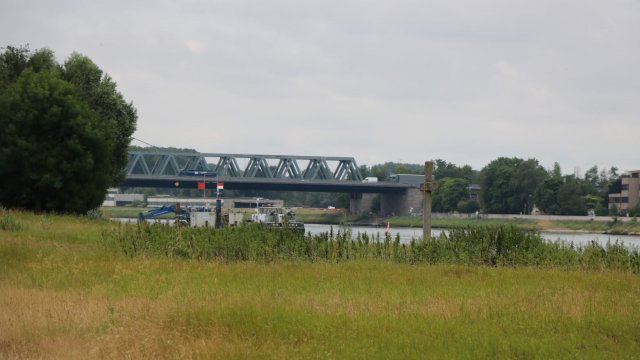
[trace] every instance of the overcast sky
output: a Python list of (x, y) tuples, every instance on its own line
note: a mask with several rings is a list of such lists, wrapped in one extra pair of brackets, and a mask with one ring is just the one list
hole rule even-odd
[(0, 0), (0, 46), (29, 44), (31, 49), (50, 47), (61, 62), (75, 50), (87, 56), (112, 77), (127, 100), (133, 101), (139, 116), (135, 137), (155, 145), (192, 148), (202, 152), (351, 156), (361, 165), (395, 161), (418, 163), (437, 158), (479, 169), (500, 156), (538, 159), (547, 169), (557, 160), (567, 174), (579, 166), (582, 173), (593, 165), (618, 167), (622, 170), (640, 169), (640, 0), (368, 1), (61, 1)]

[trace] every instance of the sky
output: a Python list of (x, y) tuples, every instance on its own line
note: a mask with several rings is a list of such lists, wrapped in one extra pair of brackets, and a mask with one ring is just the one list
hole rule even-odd
[(31, 49), (51, 48), (61, 63), (74, 51), (86, 55), (115, 80), (122, 95), (137, 108), (139, 119), (134, 137), (154, 145), (196, 149), (201, 152), (354, 157), (360, 166), (387, 162), (422, 163), (427, 160), (440, 159), (479, 170), (497, 157), (536, 158), (546, 169), (558, 162), (565, 173), (584, 172), (593, 165), (629, 170), (640, 169), (640, 0), (612, 0), (358, 1), (244, 1), (240, 0), (220, 1), (67, 1), (0, 0), (0, 46), (29, 44)]

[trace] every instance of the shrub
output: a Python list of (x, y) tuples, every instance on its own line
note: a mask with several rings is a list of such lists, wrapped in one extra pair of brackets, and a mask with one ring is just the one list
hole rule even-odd
[(0, 210), (0, 230), (2, 230), (14, 232), (24, 230), (25, 226), (21, 223), (17, 221), (15, 217), (8, 211)]

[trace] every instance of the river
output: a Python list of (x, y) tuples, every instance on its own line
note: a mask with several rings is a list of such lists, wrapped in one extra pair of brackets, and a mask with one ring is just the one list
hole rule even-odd
[[(614, 243), (617, 241), (622, 243), (629, 249), (635, 249), (640, 250), (640, 236), (636, 235), (617, 235), (569, 231), (565, 232), (559, 232), (541, 231), (540, 234), (545, 240), (554, 242), (559, 241), (569, 244), (572, 243), (576, 246), (584, 246), (595, 240), (598, 244), (605, 245), (609, 242)], [(398, 234), (402, 243), (409, 243), (413, 237), (417, 239), (422, 237), (422, 228), (403, 228), (399, 227), (389, 229), (393, 238)], [(351, 226), (350, 228), (353, 235), (360, 233), (367, 233), (370, 237), (378, 235), (383, 239), (387, 228), (379, 227)], [(315, 234), (330, 231), (332, 225), (335, 233), (344, 227), (338, 225), (313, 224), (305, 224), (306, 231)], [(432, 229), (432, 236), (437, 236), (447, 230), (439, 229)]]

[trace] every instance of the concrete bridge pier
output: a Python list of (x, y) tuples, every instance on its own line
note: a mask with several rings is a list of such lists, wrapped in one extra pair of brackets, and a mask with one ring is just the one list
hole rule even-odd
[(368, 214), (372, 211), (373, 201), (379, 194), (365, 193), (351, 193), (350, 206), (350, 214), (355, 215), (363, 215)]
[(351, 193), (350, 213), (354, 215), (359, 215), (368, 214), (371, 210), (375, 198), (380, 195), (380, 216), (409, 215), (412, 208), (414, 213), (418, 213), (422, 211), (422, 193), (419, 188), (409, 188), (405, 190), (397, 193), (376, 194), (372, 193)]
[(422, 193), (419, 188), (409, 188), (402, 192), (395, 194), (381, 194), (380, 205), (380, 216), (403, 216), (410, 215), (411, 209), (416, 213), (422, 211)]

